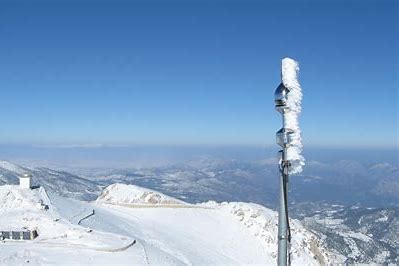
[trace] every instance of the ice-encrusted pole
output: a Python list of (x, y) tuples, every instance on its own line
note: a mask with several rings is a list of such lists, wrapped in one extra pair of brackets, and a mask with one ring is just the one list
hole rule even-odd
[(298, 73), (299, 69), (298, 64), (295, 60), (285, 57), (282, 61), (281, 77), (282, 81), (275, 92), (275, 102), (276, 110), (282, 114), (283, 126), (276, 134), (277, 143), (283, 148), (279, 151), (280, 189), (279, 217), (278, 222), (278, 266), (285, 266), (290, 264), (289, 246), (291, 237), (288, 214), (288, 180), (290, 174), (297, 174), (301, 172), (305, 162), (304, 158), (301, 154), (302, 148), (301, 134), (298, 121), (298, 117), (301, 111), (302, 91), (298, 79)]

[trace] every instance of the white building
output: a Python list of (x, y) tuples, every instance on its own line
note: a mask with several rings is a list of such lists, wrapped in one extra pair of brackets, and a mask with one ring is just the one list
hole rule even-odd
[(20, 178), (20, 187), (23, 188), (30, 189), (32, 186), (31, 179), (31, 175), (29, 174), (25, 174), (21, 177)]

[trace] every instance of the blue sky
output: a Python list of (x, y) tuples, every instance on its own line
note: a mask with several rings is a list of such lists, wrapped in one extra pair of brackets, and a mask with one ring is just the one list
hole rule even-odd
[(299, 61), (301, 68), (300, 77), (304, 92), (303, 110), (301, 123), (305, 145), (314, 146), (398, 147), (399, 102), (398, 5), (393, 1), (366, 1), (238, 2), (170, 2), (164, 1), (111, 3), (103, 0), (102, 4), (69, 2), (28, 4), (21, 2), (0, 4), (0, 95), (1, 99), (0, 126), (0, 143), (65, 144), (136, 144), (255, 145), (274, 144), (276, 131), (281, 127), (281, 118), (274, 109), (273, 94), (280, 81), (280, 60), (288, 55)]

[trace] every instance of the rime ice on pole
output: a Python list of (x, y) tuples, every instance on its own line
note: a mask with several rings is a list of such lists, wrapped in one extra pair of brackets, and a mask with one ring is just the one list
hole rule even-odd
[(287, 97), (287, 106), (289, 110), (288, 112), (284, 113), (284, 127), (288, 128), (293, 130), (292, 139), (291, 145), (287, 149), (287, 160), (290, 160), (289, 174), (297, 174), (301, 173), (305, 164), (305, 160), (301, 153), (302, 153), (302, 145), (301, 132), (298, 121), (298, 117), (301, 112), (302, 90), (300, 85), (298, 81), (298, 76), (299, 68), (298, 63), (294, 60), (290, 58), (284, 58), (282, 61), (282, 82), (285, 87), (289, 90)]

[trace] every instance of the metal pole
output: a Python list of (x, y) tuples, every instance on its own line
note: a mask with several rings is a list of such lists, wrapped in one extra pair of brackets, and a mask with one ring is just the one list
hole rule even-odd
[(278, 265), (285, 266), (291, 264), (290, 248), (291, 240), (291, 234), (288, 211), (288, 183), (290, 174), (297, 174), (301, 172), (305, 160), (301, 154), (302, 146), (298, 121), (298, 116), (301, 111), (302, 90), (297, 78), (299, 69), (297, 62), (289, 57), (282, 60), (281, 75), (281, 82), (275, 92), (275, 108), (282, 116), (282, 121), (283, 127), (277, 132), (276, 137), (277, 143), (283, 149), (279, 152), (280, 158), (279, 162), (280, 176), (280, 188), (279, 195), (280, 197), (278, 215), (279, 213), (278, 226)]
[(282, 114), (283, 121), (283, 128), (276, 133), (276, 137), (277, 143), (283, 148), (279, 153), (280, 186), (279, 196), (280, 198), (279, 203), (278, 218), (278, 266), (286, 266), (290, 264), (289, 253), (290, 235), (290, 231), (288, 215), (288, 188), (289, 170), (288, 172), (289, 163), (287, 156), (287, 147), (289, 147), (293, 130), (287, 128), (284, 114), (287, 112), (286, 100), (289, 90), (282, 84), (280, 84), (275, 93), (276, 110)]
[(281, 156), (280, 163), (280, 200), (279, 204), (278, 223), (278, 266), (287, 266), (287, 252), (288, 254), (287, 243), (288, 236), (287, 229), (287, 212), (286, 205), (287, 207), (286, 196), (286, 190), (287, 176), (284, 172), (284, 166), (285, 150), (280, 151)]

